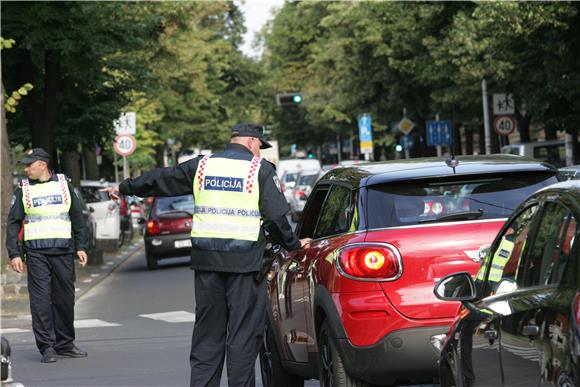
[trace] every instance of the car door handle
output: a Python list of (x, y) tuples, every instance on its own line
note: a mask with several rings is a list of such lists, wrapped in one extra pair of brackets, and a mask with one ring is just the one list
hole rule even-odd
[(522, 334), (525, 336), (536, 336), (539, 334), (540, 330), (538, 326), (536, 325), (525, 325), (522, 330)]
[(493, 329), (489, 329), (489, 330), (484, 331), (484, 337), (489, 340), (492, 341), (496, 340), (498, 338), (498, 334), (497, 330)]

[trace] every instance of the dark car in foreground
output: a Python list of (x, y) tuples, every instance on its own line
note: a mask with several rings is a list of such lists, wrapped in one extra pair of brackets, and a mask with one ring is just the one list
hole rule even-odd
[(147, 220), (144, 234), (145, 250), (147, 265), (149, 269), (157, 269), (160, 259), (184, 256), (189, 256), (191, 248), (191, 229), (192, 215), (194, 208), (193, 195), (186, 195), (170, 197), (155, 197)]
[(463, 305), (444, 340), (433, 345), (442, 346), (439, 361), (440, 382), (445, 386), (580, 386), (580, 180), (562, 182), (541, 190), (529, 198), (517, 209), (498, 234), (475, 279), (467, 273), (457, 273), (442, 279), (435, 289), (436, 296), (441, 300), (462, 301)]
[(433, 287), (438, 280), (458, 270), (476, 274), (482, 256), (512, 211), (527, 197), (538, 189), (557, 182), (557, 170), (548, 164), (505, 156), (464, 156), (456, 159), (428, 158), (364, 164), (330, 170), (318, 181), (309, 197), (297, 230), (300, 238), (312, 237), (312, 242), (304, 248), (289, 253), (285, 261), (274, 266), (268, 289), (269, 308), (264, 342), (260, 358), (265, 386), (302, 386), (305, 378), (319, 378), (322, 386), (362, 386), (433, 382), (437, 377), (437, 357), (429, 341), (447, 331), (461, 303), (440, 302), (433, 294)]

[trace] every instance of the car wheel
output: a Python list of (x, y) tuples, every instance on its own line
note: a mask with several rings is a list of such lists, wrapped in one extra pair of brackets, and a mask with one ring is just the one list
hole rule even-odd
[(321, 327), (318, 339), (318, 346), (320, 381), (321, 387), (332, 387), (336, 386), (343, 387), (369, 387), (368, 383), (357, 379), (350, 375), (346, 369), (336, 344), (331, 336), (329, 326), (325, 320)]
[(146, 253), (147, 268), (150, 270), (153, 270), (158, 269), (158, 258), (152, 255), (153, 254)]
[(262, 383), (264, 387), (304, 387), (304, 379), (298, 376), (287, 373), (281, 363), (281, 358), (276, 345), (274, 335), (267, 322), (265, 329), (263, 342), (259, 354)]
[[(443, 364), (441, 364), (439, 368), (439, 378), (440, 386), (443, 387), (456, 387), (457, 385), (455, 382), (454, 377), (447, 363)], [(464, 384), (469, 385), (469, 382)]]
[(119, 248), (124, 244), (125, 238), (125, 232), (121, 230), (119, 233), (118, 241), (117, 244), (117, 248)]

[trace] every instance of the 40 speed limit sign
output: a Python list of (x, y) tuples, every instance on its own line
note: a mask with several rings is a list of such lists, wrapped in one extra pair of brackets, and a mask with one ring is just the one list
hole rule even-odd
[(134, 136), (130, 135), (118, 135), (115, 139), (113, 146), (116, 153), (121, 156), (128, 156), (132, 154), (136, 150), (137, 142)]
[(515, 130), (516, 126), (516, 122), (514, 118), (510, 116), (504, 115), (495, 117), (493, 124), (494, 129), (497, 134), (500, 135), (506, 136), (510, 134)]

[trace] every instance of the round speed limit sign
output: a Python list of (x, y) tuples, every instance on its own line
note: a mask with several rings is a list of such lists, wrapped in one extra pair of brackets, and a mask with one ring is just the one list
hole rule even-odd
[(496, 134), (506, 136), (510, 134), (515, 130), (516, 126), (516, 122), (514, 118), (510, 116), (505, 115), (503, 116), (498, 116), (494, 118), (493, 124)]
[(134, 136), (130, 135), (118, 135), (115, 139), (113, 146), (116, 153), (121, 156), (128, 156), (132, 154), (136, 150), (137, 142)]

